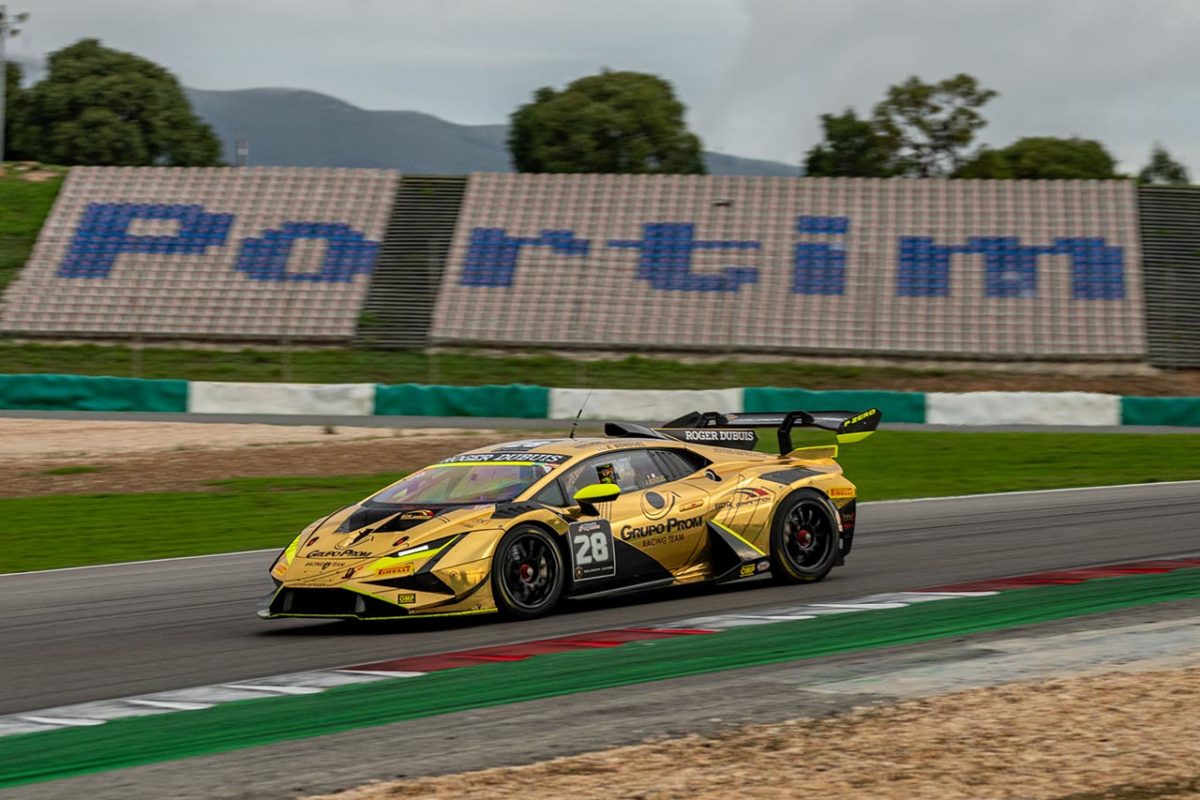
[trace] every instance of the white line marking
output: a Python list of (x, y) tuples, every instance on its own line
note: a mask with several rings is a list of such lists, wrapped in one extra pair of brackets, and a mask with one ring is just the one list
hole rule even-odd
[(849, 611), (866, 610), (893, 609), (906, 607), (909, 603), (901, 602), (883, 602), (873, 603), (867, 602), (857, 603), (851, 602), (849, 603), (812, 603), (807, 605), (813, 608), (840, 609)]
[(1181, 480), (1179, 481), (1167, 481), (1080, 487), (1071, 487), (1051, 489), (955, 495), (935, 497), (910, 498), (864, 502), (859, 506), (876, 505), (894, 503), (915, 503), (922, 502), (1033, 495), (1075, 492), (1096, 491), (1164, 486), (1193, 485), (1200, 485), (1200, 480)]
[(427, 674), (423, 672), (404, 671), (368, 670), (345, 669), (337, 669), (336, 672), (344, 673), (352, 675), (373, 676), (390, 678), (409, 677), (415, 677)]
[(213, 704), (209, 703), (167, 701), (133, 698), (125, 700), (126, 703), (134, 705), (180, 711), (201, 710), (213, 707)]
[(45, 725), (64, 727), (87, 727), (96, 726), (104, 724), (105, 720), (95, 719), (64, 718), (27, 715), (19, 715), (15, 718), (22, 720)]
[(71, 571), (111, 568), (211, 558), (239, 556), (260, 553), (279, 553), (284, 547), (273, 548), (215, 553), (178, 557), (86, 565), (0, 574), (0, 579), (20, 576), (48, 574)]
[(222, 688), (253, 691), (258, 691), (271, 694), (296, 695), (302, 695), (315, 694), (324, 691), (323, 688), (300, 686), (286, 686), (262, 684), (220, 684)]

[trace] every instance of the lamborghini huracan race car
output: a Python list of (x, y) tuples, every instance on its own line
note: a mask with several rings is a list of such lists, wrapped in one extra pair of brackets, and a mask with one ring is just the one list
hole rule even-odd
[[(808, 427), (834, 431), (841, 443), (865, 438), (878, 427), (881, 414), (875, 408), (861, 413), (835, 411), (764, 414), (691, 413), (654, 430), (629, 423), (606, 423), (605, 437), (515, 441), (458, 454), (411, 474), (365, 500), (310, 524), (277, 558), (269, 572), (276, 586), (260, 605), (259, 616), (375, 619), (498, 612), (517, 619), (547, 614), (562, 598), (589, 598), (699, 582), (725, 583), (767, 573), (783, 583), (818, 582), (850, 552), (855, 528), (855, 486), (843, 476), (835, 445), (793, 449), (792, 429)], [(756, 452), (757, 429), (776, 428), (780, 454)]]

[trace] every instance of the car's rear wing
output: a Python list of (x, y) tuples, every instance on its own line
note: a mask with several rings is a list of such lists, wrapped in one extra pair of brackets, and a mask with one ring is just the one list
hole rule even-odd
[(700, 444), (709, 444), (751, 450), (757, 445), (757, 428), (776, 428), (780, 455), (794, 450), (791, 434), (794, 428), (815, 428), (835, 432), (839, 443), (860, 442), (876, 430), (882, 418), (881, 411), (873, 408), (862, 412), (846, 411), (804, 411), (749, 413), (692, 412), (669, 422), (657, 430), (661, 433), (681, 441)]

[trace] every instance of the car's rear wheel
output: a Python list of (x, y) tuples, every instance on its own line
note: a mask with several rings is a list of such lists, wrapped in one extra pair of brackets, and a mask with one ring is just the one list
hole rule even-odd
[(492, 583), (495, 602), (501, 613), (511, 618), (530, 619), (546, 614), (556, 605), (563, 591), (565, 579), (562, 553), (549, 533), (533, 525), (522, 525), (511, 530), (501, 539), (492, 562)]
[(770, 556), (773, 576), (781, 583), (810, 583), (822, 580), (836, 563), (838, 552), (838, 532), (832, 509), (827, 499), (817, 491), (808, 489), (795, 492), (783, 501), (777, 510), (772, 526)]

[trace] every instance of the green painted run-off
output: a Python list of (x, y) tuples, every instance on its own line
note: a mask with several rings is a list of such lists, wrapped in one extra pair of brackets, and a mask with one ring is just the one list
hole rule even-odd
[[(118, 720), (99, 726), (0, 738), (0, 788), (369, 727), (452, 712), (604, 689), (639, 683), (958, 636), (1160, 602), (1200, 597), (1200, 570), (1188, 569), (1166, 574), (1133, 576), (1006, 592), (999, 595), (914, 604), (906, 607), (739, 628), (720, 633), (650, 641), (609, 649), (538, 656), (525, 661), (448, 670), (412, 678), (342, 687), (319, 694), (234, 702), (204, 710)], [(403, 635), (397, 636), (397, 650), (403, 650)]]

